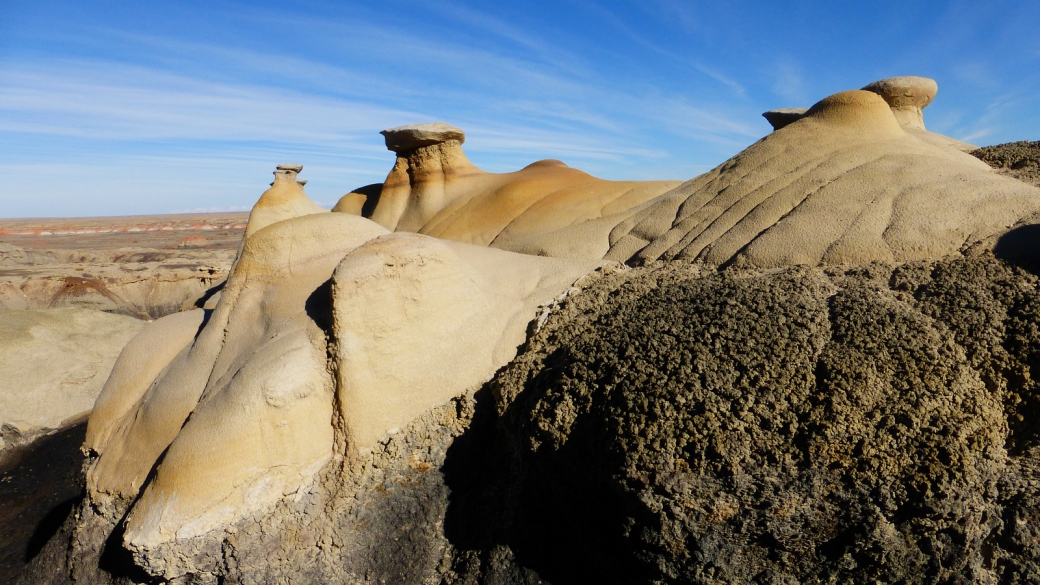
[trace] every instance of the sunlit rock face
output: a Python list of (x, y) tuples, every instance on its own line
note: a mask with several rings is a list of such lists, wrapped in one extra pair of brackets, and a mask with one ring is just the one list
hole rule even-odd
[(537, 161), (517, 172), (500, 174), (484, 172), (469, 161), (462, 149), (464, 135), (461, 130), (443, 124), (408, 126), (385, 131), (387, 146), (397, 154), (395, 165), (387, 177), (371, 216), (374, 221), (394, 231), (410, 231), (445, 239), (530, 254), (595, 259), (602, 257), (608, 247), (607, 234), (611, 226), (628, 214), (630, 209), (678, 185), (680, 181), (608, 181), (599, 179), (556, 160)]
[(832, 95), (813, 106), (801, 118), (772, 133), (713, 170), (647, 203), (611, 231), (608, 258), (636, 262), (683, 259), (718, 265), (733, 263), (760, 267), (880, 262), (900, 262), (957, 255), (977, 245), (991, 245), (993, 238), (1040, 211), (1040, 190), (996, 174), (976, 159), (953, 148), (927, 142), (901, 127), (888, 104), (875, 93), (857, 90)]
[[(124, 350), (88, 427), (87, 449), (95, 456), (87, 474), (88, 494), (96, 509), (113, 521), (126, 514), (125, 545), (147, 565), (169, 577), (186, 568), (154, 554), (164, 546), (213, 534), (304, 490), (332, 457), (350, 457), (375, 445), (379, 437), (453, 397), (475, 389), (514, 356), (539, 305), (555, 297), (603, 262), (527, 256), (409, 233), (392, 234), (374, 222), (352, 214), (313, 212), (301, 190), (287, 179), (277, 180), (253, 211), (242, 251), (214, 310), (172, 315), (153, 323)], [(271, 208), (294, 216), (263, 225)]]
[[(383, 133), (397, 160), (385, 182), (352, 191), (329, 213), (306, 198), (297, 165), (283, 165), (254, 209), (226, 286), (211, 308), (166, 317), (147, 325), (122, 352), (88, 422), (86, 500), (28, 573), (36, 583), (63, 571), (84, 582), (157, 579), (178, 583), (445, 582), (540, 583), (696, 581), (714, 571), (724, 581), (768, 574), (782, 580), (848, 578), (844, 552), (868, 545), (876, 576), (954, 578), (948, 564), (935, 569), (926, 556), (942, 546), (956, 566), (988, 580), (998, 569), (982, 567), (985, 548), (1026, 573), (1026, 529), (988, 545), (982, 536), (1004, 512), (1032, 519), (1033, 509), (1011, 501), (1028, 491), (1036, 431), (1025, 422), (1037, 411), (1028, 369), (1040, 343), (1032, 328), (1037, 280), (1003, 258), (1035, 249), (1028, 235), (1040, 208), (1040, 189), (998, 175), (977, 159), (909, 131), (878, 92), (855, 90), (829, 96), (722, 165), (688, 182), (604, 182), (556, 161), (539, 161), (515, 173), (487, 174), (467, 161), (462, 131), (444, 124), (401, 127)], [(962, 310), (971, 298), (985, 303), (985, 324)], [(951, 536), (929, 540), (926, 521)], [(842, 533), (852, 540), (819, 552), (825, 545)], [(810, 505), (821, 493), (834, 495), (822, 508)], [(882, 502), (870, 494), (898, 492)]]

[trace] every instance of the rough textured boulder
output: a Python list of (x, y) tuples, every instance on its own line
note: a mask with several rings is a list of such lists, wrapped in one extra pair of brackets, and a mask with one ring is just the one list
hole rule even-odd
[(440, 238), (530, 254), (593, 259), (602, 257), (608, 248), (607, 233), (631, 209), (679, 184), (675, 181), (631, 182), (598, 179), (555, 160), (538, 161), (514, 173), (497, 174), (484, 172), (471, 163), (462, 150), (463, 132), (446, 125), (438, 132), (430, 132), (422, 125), (386, 130), (388, 148), (397, 149), (397, 159), (383, 186), (370, 218), (390, 230), (416, 232)]
[[(801, 268), (767, 272), (707, 271), (679, 264), (615, 274), (570, 297), (489, 389), (488, 425), (499, 429), (472, 440), (479, 457), (465, 465), (497, 471), (455, 483), (447, 520), (470, 521), (455, 542), (506, 543), (525, 564), (553, 583), (968, 582), (1028, 583), (1040, 578), (1040, 547), (1035, 536), (1040, 400), (1035, 371), (1040, 344), (1036, 322), (1040, 293), (1035, 275), (991, 258), (970, 258), (944, 262), (821, 270)], [(479, 413), (469, 429), (482, 429)]]
[(857, 90), (835, 94), (817, 103), (801, 119), (769, 135), (720, 166), (647, 203), (610, 233), (609, 259), (638, 262), (679, 259), (696, 260), (716, 265), (733, 263), (769, 267), (797, 264), (829, 264), (910, 261), (958, 254), (976, 245), (991, 246), (997, 235), (1040, 212), (1040, 189), (998, 175), (969, 155), (921, 140), (900, 126), (887, 103), (876, 94)]
[(17, 428), (25, 434), (35, 428), (56, 428), (66, 419), (92, 408), (122, 348), (146, 323), (134, 318), (81, 308), (0, 311), (0, 423), (18, 423)]
[(1040, 188), (1040, 141), (1020, 141), (981, 148), (970, 153), (1002, 173)]

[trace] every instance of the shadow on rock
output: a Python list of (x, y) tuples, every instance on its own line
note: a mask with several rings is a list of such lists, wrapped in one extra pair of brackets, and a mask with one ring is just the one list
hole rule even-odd
[(1036, 274), (1040, 274), (1040, 224), (1031, 224), (1017, 227), (1000, 236), (993, 250), (993, 254), (998, 258)]
[(82, 480), (80, 475), (83, 459), (80, 449), (85, 437), (87, 423), (83, 422), (39, 438), (29, 444), (13, 447), (0, 454), (0, 582), (12, 582), (25, 565), (37, 555), (46, 543), (58, 530), (83, 494)]

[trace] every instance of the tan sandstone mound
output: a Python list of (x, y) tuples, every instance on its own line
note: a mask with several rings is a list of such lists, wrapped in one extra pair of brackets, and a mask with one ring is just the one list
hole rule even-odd
[[(387, 147), (398, 155), (396, 161), (384, 184), (370, 219), (393, 231), (416, 232), (440, 238), (530, 254), (594, 259), (602, 257), (608, 248), (607, 233), (632, 208), (678, 185), (678, 181), (609, 181), (596, 178), (556, 160), (541, 160), (513, 173), (496, 174), (484, 172), (469, 161), (462, 149), (464, 132), (445, 123), (399, 127), (384, 131)], [(356, 208), (356, 199), (341, 203), (344, 208)]]
[[(971, 152), (979, 147), (943, 135), (927, 131), (924, 122), (923, 111), (934, 99), (938, 91), (938, 85), (933, 79), (916, 76), (903, 76), (880, 80), (867, 85), (861, 89), (880, 95), (889, 105), (897, 121), (906, 131), (914, 134), (923, 140), (938, 146), (949, 147), (965, 152)], [(767, 111), (762, 114), (776, 131), (799, 119), (806, 114), (807, 110), (803, 108), (786, 108)]]
[(996, 174), (978, 159), (948, 147), (933, 144), (902, 128), (887, 102), (873, 92), (854, 90), (831, 95), (813, 106), (802, 118), (770, 134), (720, 166), (649, 202), (613, 230), (608, 259), (640, 262), (677, 259), (699, 260), (710, 264), (743, 263), (763, 267), (900, 261), (953, 256), (977, 245), (993, 245), (991, 240), (1012, 226), (1040, 212), (1040, 190)]
[(308, 488), (314, 476), (333, 456), (350, 456), (373, 445), (381, 436), (451, 398), (479, 386), (514, 356), (538, 307), (568, 289), (574, 281), (604, 262), (530, 257), (412, 234), (391, 234), (373, 221), (345, 213), (312, 213), (272, 223), (248, 236), (214, 311), (203, 324), (201, 312), (168, 317), (149, 326), (124, 351), (88, 425), (87, 447), (94, 457), (87, 476), (88, 493), (95, 507), (114, 522), (136, 498), (127, 520), (125, 544), (156, 572), (176, 576), (179, 567), (149, 556), (166, 543), (194, 538), (224, 527)]
[(267, 226), (286, 219), (314, 213), (322, 213), (328, 211), (314, 203), (306, 195), (303, 188), (306, 181), (297, 180), (297, 174), (302, 171), (304, 165), (294, 164), (279, 164), (274, 173), (275, 179), (271, 184), (271, 188), (264, 192), (260, 199), (254, 206), (250, 214), (245, 236), (248, 237)]

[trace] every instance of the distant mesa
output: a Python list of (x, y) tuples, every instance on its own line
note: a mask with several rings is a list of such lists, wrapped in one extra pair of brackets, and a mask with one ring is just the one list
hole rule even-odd
[(463, 131), (451, 125), (441, 122), (401, 126), (384, 130), (380, 133), (385, 137), (386, 148), (395, 152), (403, 152), (423, 147), (455, 140), (460, 144), (465, 143), (465, 135)]

